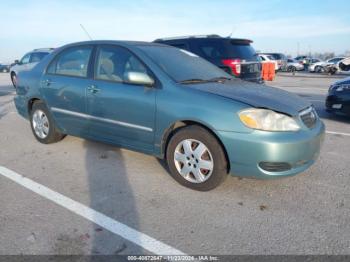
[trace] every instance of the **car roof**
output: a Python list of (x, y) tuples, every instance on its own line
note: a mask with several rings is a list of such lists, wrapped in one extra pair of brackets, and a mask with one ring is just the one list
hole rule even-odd
[(54, 51), (56, 49), (54, 48), (38, 48), (34, 49), (28, 53), (42, 52), (46, 52), (49, 53)]
[(199, 41), (204, 39), (217, 40), (227, 40), (241, 42), (250, 43), (248, 44), (253, 43), (253, 41), (249, 39), (238, 38), (224, 37), (217, 35), (214, 34), (210, 35), (197, 35), (181, 36), (173, 37), (159, 38), (153, 41), (153, 42), (157, 42), (184, 41), (188, 40), (189, 41)]
[(159, 46), (168, 47), (168, 46), (163, 44), (151, 42), (140, 41), (120, 40), (93, 40), (89, 41), (85, 41), (72, 43), (62, 46), (61, 48), (64, 48), (72, 46), (87, 45), (104, 45), (102, 44), (109, 45), (113, 45), (130, 46)]

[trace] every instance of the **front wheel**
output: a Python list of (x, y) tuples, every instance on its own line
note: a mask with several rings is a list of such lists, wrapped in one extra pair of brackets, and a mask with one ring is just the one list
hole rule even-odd
[(36, 101), (33, 105), (30, 116), (30, 120), (32, 131), (36, 139), (40, 142), (44, 144), (54, 143), (59, 141), (63, 139), (64, 135), (60, 132), (58, 130), (55, 125), (52, 117), (45, 104), (41, 101)]
[(296, 67), (294, 66), (289, 66), (288, 68), (288, 72), (295, 72), (296, 71)]
[(221, 184), (227, 176), (227, 163), (224, 151), (221, 145), (213, 135), (205, 129), (201, 127), (193, 125), (182, 128), (174, 134), (169, 142), (166, 153), (167, 163), (172, 177), (181, 184), (194, 190), (205, 191), (211, 190)]

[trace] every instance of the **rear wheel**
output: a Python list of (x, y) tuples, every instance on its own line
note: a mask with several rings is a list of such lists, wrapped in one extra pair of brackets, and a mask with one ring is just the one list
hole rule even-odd
[(37, 101), (33, 104), (30, 116), (30, 120), (32, 131), (36, 139), (40, 142), (44, 144), (54, 143), (59, 141), (63, 139), (64, 134), (60, 133), (56, 127), (52, 117), (45, 104), (41, 101)]
[(170, 172), (173, 178), (181, 184), (194, 190), (205, 191), (211, 190), (221, 184), (227, 176), (227, 163), (225, 155), (221, 145), (214, 136), (205, 129), (201, 127), (193, 125), (182, 128), (174, 134), (169, 142), (166, 153), (166, 157)]
[(323, 67), (319, 66), (316, 66), (315, 68), (315, 72), (318, 73), (322, 73), (324, 71)]

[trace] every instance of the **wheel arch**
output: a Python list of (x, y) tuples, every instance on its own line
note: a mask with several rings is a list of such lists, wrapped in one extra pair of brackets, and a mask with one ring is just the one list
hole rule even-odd
[(166, 158), (166, 150), (168, 146), (170, 140), (174, 134), (182, 128), (188, 126), (192, 125), (196, 125), (201, 127), (205, 129), (212, 135), (213, 135), (221, 146), (225, 155), (225, 157), (227, 164), (227, 172), (229, 172), (230, 168), (230, 163), (228, 155), (225, 147), (218, 135), (213, 131), (213, 128), (209, 127), (209, 125), (200, 122), (195, 120), (178, 120), (170, 125), (165, 131), (162, 136), (161, 143), (161, 156), (165, 158)]
[(31, 111), (35, 102), (39, 101), (43, 101), (41, 98), (37, 97), (33, 97), (29, 99), (27, 105), (28, 114), (30, 114)]

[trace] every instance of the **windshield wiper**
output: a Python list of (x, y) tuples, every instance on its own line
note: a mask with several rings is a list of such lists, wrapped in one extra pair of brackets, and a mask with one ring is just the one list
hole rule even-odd
[(214, 77), (216, 78), (212, 78), (207, 81), (210, 82), (223, 82), (227, 80), (231, 80), (233, 78), (225, 77)]
[(207, 80), (201, 79), (197, 79), (196, 78), (192, 79), (189, 79), (183, 80), (178, 83), (182, 84), (186, 84), (199, 83), (204, 83), (209, 81)]
[(188, 79), (178, 82), (181, 84), (188, 84), (201, 83), (218, 82), (223, 82), (227, 80), (231, 80), (233, 78), (223, 77), (214, 77), (216, 78), (206, 79), (198, 79), (196, 78), (192, 79)]

